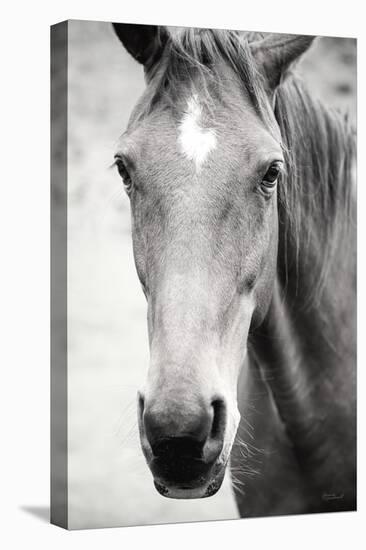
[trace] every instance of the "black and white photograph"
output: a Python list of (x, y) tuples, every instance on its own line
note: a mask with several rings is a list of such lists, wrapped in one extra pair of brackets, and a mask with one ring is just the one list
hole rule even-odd
[(350, 511), (357, 509), (356, 470), (356, 85), (357, 41), (353, 38), (305, 35), (236, 30), (71, 20), (51, 27), (52, 186), (51, 191), (52, 269), (51, 521), (69, 529), (80, 529)]

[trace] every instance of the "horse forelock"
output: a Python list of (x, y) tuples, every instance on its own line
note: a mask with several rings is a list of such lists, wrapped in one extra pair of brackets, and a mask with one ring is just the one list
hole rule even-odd
[(260, 34), (223, 30), (170, 27), (167, 29), (168, 37), (162, 55), (146, 70), (147, 88), (143, 101), (138, 108), (136, 119), (141, 120), (153, 112), (156, 106), (169, 108), (175, 111), (186, 88), (199, 93), (200, 101), (208, 111), (213, 112), (217, 101), (220, 96), (220, 91), (225, 82), (225, 76), (231, 77), (222, 73), (222, 65), (226, 66), (235, 74), (257, 113), (272, 134), (276, 134), (274, 119), (270, 110), (262, 75), (258, 69), (250, 48), (250, 43), (259, 39)]

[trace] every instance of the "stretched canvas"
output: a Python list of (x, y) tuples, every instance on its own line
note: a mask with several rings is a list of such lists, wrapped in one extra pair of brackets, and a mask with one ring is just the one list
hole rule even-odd
[(172, 27), (72, 20), (54, 25), (51, 30), (52, 209), (51, 522), (66, 528), (77, 529), (356, 510), (356, 40), (352, 38), (318, 37), (235, 30)]

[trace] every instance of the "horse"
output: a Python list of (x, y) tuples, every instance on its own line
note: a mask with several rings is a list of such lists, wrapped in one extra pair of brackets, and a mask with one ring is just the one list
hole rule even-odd
[(296, 73), (296, 64), (315, 39), (309, 36), (112, 23), (121, 44), (144, 68), (146, 87), (131, 114), (127, 129), (118, 140), (114, 161), (130, 201), (135, 266), (146, 299), (150, 360), (145, 386), (137, 395), (137, 412), (141, 446), (157, 491), (167, 498), (188, 499), (210, 497), (219, 490), (229, 463), (235, 500), (241, 517), (356, 510), (356, 247), (355, 132), (348, 117), (330, 109), (312, 95)]

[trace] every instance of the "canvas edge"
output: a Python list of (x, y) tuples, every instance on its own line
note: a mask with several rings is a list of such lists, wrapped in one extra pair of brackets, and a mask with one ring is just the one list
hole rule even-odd
[(68, 458), (67, 439), (68, 435), (67, 424), (67, 101), (68, 83), (67, 79), (68, 69), (68, 22), (65, 21), (51, 26), (50, 39), (51, 101), (51, 194), (51, 249), (50, 253), (51, 259), (51, 387), (50, 460), (51, 464), (50, 473), (50, 523), (68, 529)]

